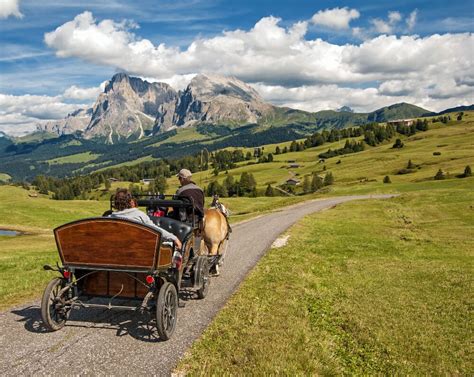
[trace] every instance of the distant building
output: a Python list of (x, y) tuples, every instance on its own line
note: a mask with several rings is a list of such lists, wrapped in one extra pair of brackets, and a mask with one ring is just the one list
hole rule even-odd
[(141, 183), (145, 185), (148, 185), (154, 181), (154, 179), (149, 179), (145, 178), (139, 181), (141, 182)]
[(296, 163), (292, 163), (288, 166), (291, 168), (299, 168), (300, 166), (300, 165)]
[(413, 126), (411, 125), (415, 124), (415, 119), (399, 119), (395, 120), (387, 121), (387, 125), (398, 126)]
[(108, 178), (106, 179), (110, 182), (117, 182), (118, 180), (118, 179), (111, 177), (112, 178)]
[(291, 178), (286, 181), (286, 184), (296, 186), (294, 185), (298, 185), (300, 182), (301, 181), (295, 178)]

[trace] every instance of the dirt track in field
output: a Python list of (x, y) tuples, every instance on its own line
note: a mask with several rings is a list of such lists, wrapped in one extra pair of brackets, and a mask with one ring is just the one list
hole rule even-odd
[(39, 374), (58, 375), (100, 374), (115, 375), (169, 375), (185, 352), (209, 324), (247, 274), (280, 234), (305, 215), (326, 209), (347, 201), (372, 198), (383, 199), (391, 197), (390, 195), (351, 196), (317, 200), (303, 203), (250, 220), (234, 226), (227, 255), (221, 275), (212, 279), (209, 294), (204, 300), (187, 299), (185, 308), (178, 308), (178, 322), (176, 331), (171, 340), (165, 342), (161, 341), (147, 316), (125, 311), (113, 311), (98, 309), (82, 309), (74, 310), (66, 326), (60, 331), (49, 333), (43, 329), (40, 314), (39, 301), (26, 306), (16, 308), (0, 314), (0, 375), (35, 375)]

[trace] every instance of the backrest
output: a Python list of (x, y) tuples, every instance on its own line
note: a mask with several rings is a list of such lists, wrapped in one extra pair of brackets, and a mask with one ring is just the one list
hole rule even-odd
[(161, 235), (159, 231), (146, 225), (123, 219), (100, 217), (81, 220), (66, 224), (54, 229), (55, 238), (61, 259), (64, 265), (80, 267), (99, 267), (106, 268), (149, 271), (155, 267), (160, 247)]
[(194, 228), (190, 225), (168, 217), (156, 217), (152, 216), (151, 219), (156, 225), (174, 234), (179, 238), (181, 242), (185, 242), (190, 236)]

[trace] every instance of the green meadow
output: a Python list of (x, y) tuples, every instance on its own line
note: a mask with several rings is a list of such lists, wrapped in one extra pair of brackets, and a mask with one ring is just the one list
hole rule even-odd
[(472, 267), (474, 247), (474, 181), (472, 177), (468, 179), (431, 182), (429, 188), (422, 184), (391, 200), (368, 200), (346, 203), (331, 210), (311, 215), (289, 230), (290, 240), (286, 247), (269, 250), (179, 365), (177, 372), (193, 375), (395, 375), (470, 375), (474, 372), (471, 348), (472, 334)]
[[(109, 202), (104, 200), (99, 201), (91, 200), (58, 201), (49, 199), (45, 194), (34, 197), (28, 196), (29, 192), (19, 187), (6, 186), (0, 186), (0, 229), (9, 229), (21, 231), (25, 234), (18, 237), (0, 236), (0, 309), (4, 309), (22, 302), (39, 296), (54, 273), (46, 272), (41, 269), (44, 264), (55, 264), (59, 259), (52, 230), (59, 225), (78, 219), (99, 216), (109, 208)], [(251, 198), (233, 198), (227, 201), (229, 207), (233, 209), (233, 221), (241, 221), (273, 209), (304, 200), (304, 196), (291, 198), (276, 197), (274, 198), (263, 198), (257, 201)], [(211, 199), (207, 198), (209, 204)]]
[[(334, 157), (319, 164), (318, 153), (343, 146), (345, 140), (298, 152), (274, 155), (274, 162), (259, 164), (244, 162), (215, 177), (210, 170), (194, 174), (194, 181), (205, 187), (213, 180), (223, 181), (228, 173), (238, 179), (243, 171), (252, 172), (262, 193), (268, 183), (275, 186), (294, 176), (302, 181), (306, 175), (332, 171), (335, 183), (314, 194), (285, 197), (230, 198), (221, 199), (231, 210), (234, 223), (289, 205), (309, 199), (341, 195), (380, 193), (398, 193), (398, 197), (388, 200), (368, 200), (343, 204), (334, 209), (309, 216), (289, 230), (290, 242), (281, 249), (270, 249), (179, 366), (178, 371), (193, 375), (248, 374), (254, 375), (277, 374), (293, 375), (336, 374), (443, 374), (468, 375), (473, 373), (471, 320), (473, 300), (471, 287), (474, 223), (474, 177), (460, 178), (467, 164), (474, 168), (474, 113), (466, 112), (462, 121), (430, 124), (430, 130), (408, 137), (400, 136), (405, 146), (401, 149), (392, 149), (393, 141), (352, 154)], [(76, 219), (99, 215), (108, 208), (109, 192), (98, 190), (89, 195), (96, 200), (55, 201), (42, 194), (35, 198), (22, 188), (4, 185), (0, 187), (0, 228), (23, 231), (24, 235), (17, 237), (0, 237), (0, 308), (4, 309), (39, 297), (51, 275), (40, 268), (46, 263), (55, 263), (58, 259), (52, 231), (54, 227)], [(174, 192), (178, 184), (175, 176), (168, 179), (168, 193)], [(416, 166), (407, 174), (398, 174), (410, 161)], [(111, 189), (128, 186), (131, 182), (113, 182)], [(432, 179), (440, 168), (445, 174), (445, 180)], [(264, 146), (264, 153), (274, 153), (276, 144)], [(290, 169), (288, 161), (295, 161), (301, 166)], [(176, 137), (191, 138), (193, 131)], [(392, 183), (384, 184), (382, 179), (388, 175)], [(279, 143), (281, 148), (290, 143)]]

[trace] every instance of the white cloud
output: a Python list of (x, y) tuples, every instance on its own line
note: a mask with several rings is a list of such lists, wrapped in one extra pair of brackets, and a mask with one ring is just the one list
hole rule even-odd
[(347, 7), (342, 8), (337, 8), (322, 10), (313, 15), (312, 19), (311, 19), (314, 24), (325, 26), (330, 28), (339, 29), (348, 29), (350, 24), (351, 20), (356, 19), (360, 17), (360, 13), (355, 9), (350, 9)]
[(388, 14), (388, 22), (393, 25), (394, 24), (399, 23), (397, 22), (401, 21), (402, 17), (401, 13), (397, 11), (390, 11)]
[(62, 102), (62, 96), (49, 96), (27, 95), (17, 96), (4, 94), (0, 94), (0, 130), (11, 135), (18, 135), (34, 131), (38, 123), (45, 120), (59, 119), (64, 118), (68, 114), (79, 108), (88, 106), (83, 104), (69, 104)]
[(23, 14), (20, 12), (19, 7), (19, 0), (1, 0), (0, 3), (0, 19), (5, 19), (9, 17), (9, 16), (13, 16), (19, 18), (23, 18)]
[(411, 12), (409, 16), (406, 20), (406, 25), (407, 23), (408, 30), (412, 30), (414, 27), (416, 23), (418, 11), (416, 8), (415, 10)]
[[(45, 42), (61, 57), (76, 57), (86, 61), (104, 65), (155, 81), (165, 81), (177, 89), (183, 89), (195, 74), (208, 72), (234, 76), (253, 84), (266, 100), (274, 103), (312, 111), (347, 105), (359, 111), (371, 111), (382, 106), (405, 101), (433, 110), (441, 110), (448, 107), (472, 103), (474, 62), (470, 53), (474, 50), (474, 34), (468, 33), (433, 35), (422, 37), (414, 35), (381, 35), (374, 38), (367, 29), (354, 28), (352, 33), (367, 37), (362, 43), (338, 45), (318, 38), (306, 39), (308, 22), (298, 22), (288, 27), (280, 26), (281, 19), (273, 17), (262, 18), (249, 30), (230, 30), (209, 38), (200, 37), (184, 49), (163, 44), (155, 45), (147, 39), (142, 39), (133, 32), (137, 25), (109, 20), (96, 21), (90, 12), (84, 12), (45, 36)], [(5, 95), (0, 96), (0, 110), (4, 116), (13, 114), (36, 119), (64, 116), (79, 106), (64, 103), (65, 99), (92, 99), (99, 89), (73, 86), (57, 97), (35, 96), (20, 96), (16, 105), (6, 105)], [(388, 14), (384, 22), (394, 30), (402, 27), (402, 15), (395, 11)]]
[(64, 91), (63, 97), (68, 99), (85, 100), (90, 100), (94, 101), (100, 93), (104, 90), (106, 82), (103, 82), (99, 87), (83, 88), (73, 85)]

